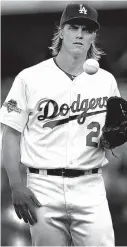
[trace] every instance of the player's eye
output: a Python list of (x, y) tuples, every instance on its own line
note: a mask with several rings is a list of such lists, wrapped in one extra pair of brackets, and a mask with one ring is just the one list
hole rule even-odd
[(87, 33), (92, 33), (95, 32), (91, 29), (87, 27), (84, 27), (82, 30)]
[(70, 27), (70, 29), (74, 30), (78, 30), (78, 26), (71, 24)]

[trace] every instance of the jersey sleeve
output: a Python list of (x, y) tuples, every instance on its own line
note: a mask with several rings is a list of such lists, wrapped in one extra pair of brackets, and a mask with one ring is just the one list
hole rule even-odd
[(121, 97), (120, 92), (118, 88), (118, 86), (115, 78), (114, 77), (113, 75), (112, 77), (112, 83), (111, 92), (111, 96), (114, 96)]
[(27, 94), (26, 85), (24, 81), (22, 80), (17, 76), (14, 81), (10, 90), (5, 101), (2, 106), (0, 110), (0, 122), (8, 126), (13, 128), (22, 133), (25, 126), (28, 120), (29, 113), (27, 107)]

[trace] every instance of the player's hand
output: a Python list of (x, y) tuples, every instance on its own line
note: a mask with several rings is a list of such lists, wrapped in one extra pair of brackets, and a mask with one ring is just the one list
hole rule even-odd
[(16, 213), (19, 218), (20, 219), (24, 218), (23, 219), (25, 223), (31, 223), (29, 224), (33, 225), (37, 222), (37, 218), (35, 210), (35, 207), (40, 207), (42, 206), (35, 196), (33, 192), (28, 188), (22, 184), (18, 184), (12, 188), (12, 202), (14, 206), (15, 210)]

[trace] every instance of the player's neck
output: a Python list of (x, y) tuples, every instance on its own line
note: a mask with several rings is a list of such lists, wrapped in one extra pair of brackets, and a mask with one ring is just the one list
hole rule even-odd
[(70, 54), (68, 54), (60, 52), (59, 53), (56, 58), (56, 61), (59, 67), (66, 72), (77, 76), (78, 75), (82, 73), (83, 71), (83, 64), (85, 60), (85, 57), (77, 56), (73, 56)]

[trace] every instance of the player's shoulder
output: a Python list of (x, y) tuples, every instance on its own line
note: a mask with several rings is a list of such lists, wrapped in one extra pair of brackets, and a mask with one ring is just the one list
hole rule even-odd
[(109, 85), (116, 84), (117, 83), (115, 78), (113, 74), (106, 70), (101, 68), (99, 68), (98, 75), (100, 78), (98, 78), (104, 81), (102, 82), (106, 82), (104, 83), (108, 85), (109, 83)]
[(53, 58), (49, 58), (49, 59), (43, 61), (39, 63), (24, 69), (17, 75), (17, 77), (21, 77), (20, 78), (25, 80), (26, 79), (30, 78), (35, 77), (41, 73), (41, 74), (47, 69), (45, 68), (49, 69), (49, 66), (50, 68), (53, 64)]
[(103, 76), (107, 79), (114, 80), (115, 78), (113, 74), (106, 70), (101, 68), (99, 68), (99, 75), (102, 76)]

